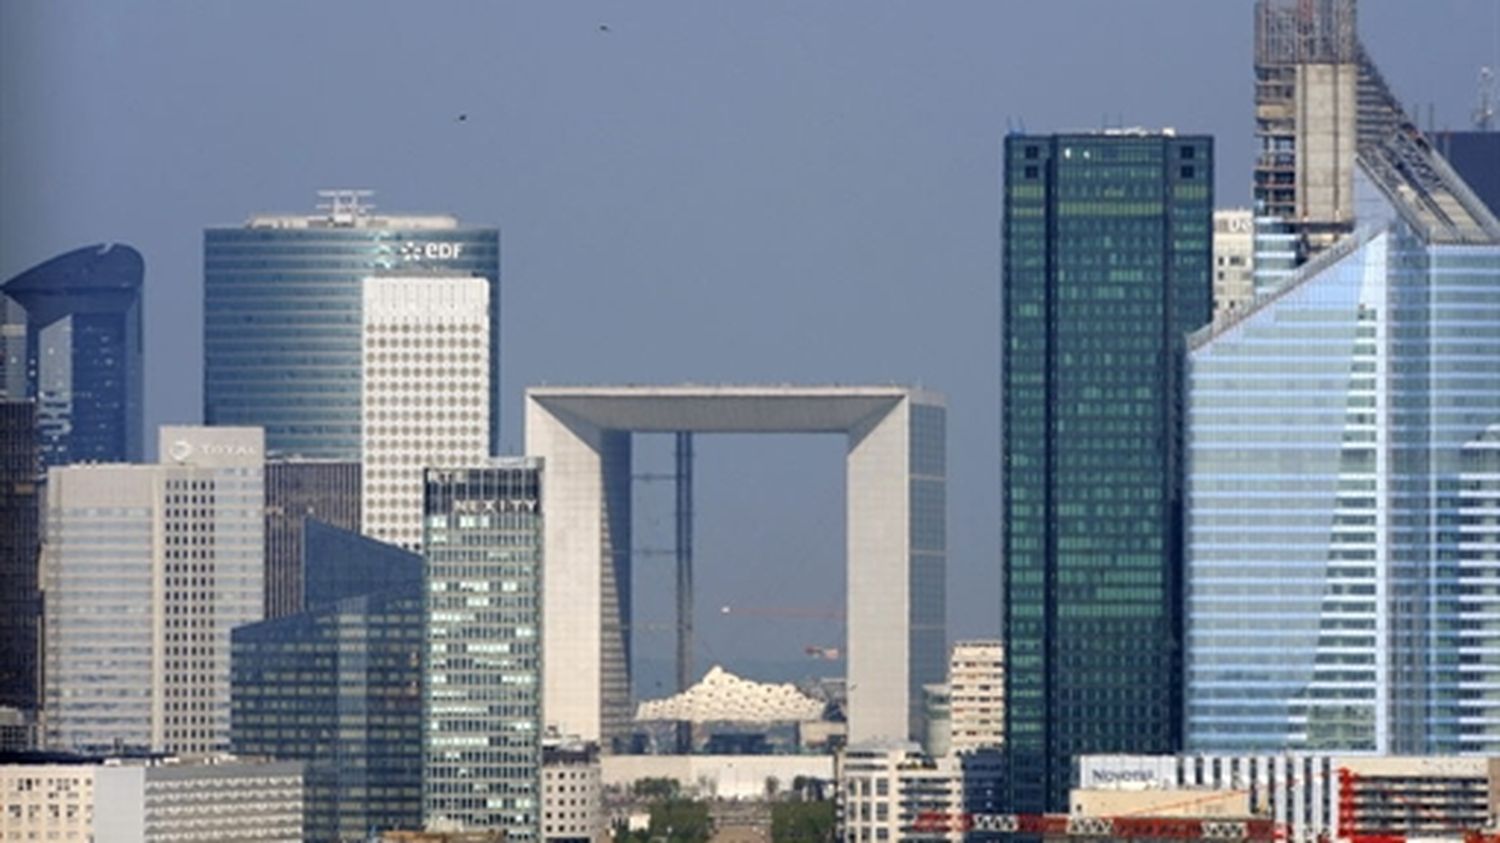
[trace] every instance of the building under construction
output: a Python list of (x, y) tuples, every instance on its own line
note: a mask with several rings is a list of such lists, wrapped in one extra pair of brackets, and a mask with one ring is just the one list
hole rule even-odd
[(1353, 230), (1355, 214), (1354, 177), (1356, 158), (1392, 184), (1415, 184), (1420, 190), (1414, 201), (1427, 208), (1438, 224), (1483, 237), (1482, 227), (1463, 207), (1471, 197), (1453, 195), (1466, 189), (1450, 173), (1391, 91), (1357, 35), (1355, 0), (1258, 0), (1256, 11), (1255, 64), (1256, 92), (1256, 131), (1259, 147), (1254, 176), (1254, 195), (1260, 216), (1279, 218), (1298, 235), (1299, 262), (1305, 261)]

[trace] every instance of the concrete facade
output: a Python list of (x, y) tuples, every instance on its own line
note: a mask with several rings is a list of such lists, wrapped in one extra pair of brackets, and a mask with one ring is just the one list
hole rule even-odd
[(163, 427), (160, 432), (160, 465), (83, 465), (52, 469), (48, 483), (42, 565), (44, 591), (45, 739), (49, 748), (108, 752), (131, 748), (178, 753), (225, 751), (229, 745), (230, 629), (263, 618), (263, 438), (259, 428)]
[(545, 719), (548, 726), (605, 746), (628, 734), (631, 712), (629, 675), (631, 434), (635, 432), (749, 433), (829, 433), (847, 436), (847, 576), (849, 719), (850, 740), (921, 738), (921, 686), (943, 679), (945, 632), (946, 499), (945, 408), (939, 395), (901, 387), (679, 386), (671, 387), (543, 387), (526, 391), (526, 453), (545, 459), (547, 467), (545, 621)]
[(1003, 643), (997, 641), (967, 641), (955, 643), (950, 654), (949, 679), (950, 752), (961, 753), (1001, 747), (1005, 740), (1004, 657)]
[(1214, 268), (1213, 291), (1215, 321), (1247, 308), (1255, 298), (1254, 262), (1255, 254), (1255, 226), (1253, 212), (1248, 209), (1220, 209), (1213, 213), (1213, 256)]
[(422, 543), (423, 469), (483, 464), (489, 453), (490, 368), (489, 281), (475, 277), (372, 277), (364, 280), (362, 348), (364, 368), (362, 384), (363, 530), (373, 538), (419, 551)]
[(605, 787), (629, 790), (634, 783), (648, 779), (668, 779), (678, 782), (684, 792), (698, 797), (731, 800), (765, 798), (767, 779), (775, 778), (782, 790), (789, 789), (798, 776), (826, 781), (835, 778), (834, 758), (830, 755), (612, 755), (601, 758), (602, 780)]

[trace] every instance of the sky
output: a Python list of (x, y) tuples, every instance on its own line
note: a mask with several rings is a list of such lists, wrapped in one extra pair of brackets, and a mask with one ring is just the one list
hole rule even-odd
[[(1141, 125), (1215, 134), (1217, 204), (1247, 204), (1252, 150), (1252, 0), (999, 0), (929, 3), (870, 0), (621, 3), (144, 0), (0, 1), (0, 279), (82, 244), (128, 242), (146, 256), (147, 425), (201, 420), (201, 229), (269, 211), (311, 212), (317, 188), (372, 188), (381, 212), (445, 212), (502, 229), (503, 423), (508, 443), (520, 448), (522, 388), (541, 383), (911, 383), (943, 392), (949, 401), (949, 636), (993, 636), (999, 632), (998, 405), (1000, 142), (1005, 134)], [(843, 443), (831, 437), (699, 437), (697, 484), (699, 671), (720, 660), (753, 674), (801, 658), (803, 645), (841, 646)], [(1500, 0), (1363, 0), (1361, 34), (1398, 95), (1441, 127), (1466, 128), (1480, 65), (1500, 65)], [(666, 652), (668, 562), (643, 553), (638, 561), (638, 652)], [(670, 542), (670, 490), (642, 487), (637, 546)], [(670, 447), (643, 441), (640, 471), (667, 470)]]

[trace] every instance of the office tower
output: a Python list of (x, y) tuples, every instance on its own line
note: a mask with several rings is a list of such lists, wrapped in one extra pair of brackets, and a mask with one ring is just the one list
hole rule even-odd
[(52, 748), (83, 750), (146, 749), (177, 753), (222, 752), (229, 743), (229, 630), (262, 618), (263, 489), (261, 432), (252, 428), (162, 427), (159, 438), (159, 465), (94, 465), (54, 468), (48, 476), (42, 550), (46, 740)]
[(1215, 753), (1280, 751), (1495, 754), (1500, 745), (1500, 672), (1492, 663), (1500, 638), (1493, 622), (1500, 582), (1485, 491), (1492, 481), (1492, 431), (1500, 416), (1500, 224), (1398, 109), (1395, 127), (1382, 140), (1361, 145), (1353, 172), (1354, 230), (1298, 270), (1274, 298), (1259, 301), (1236, 322), (1201, 331), (1190, 340), (1188, 383), (1186, 724), (1188, 748)]
[(997, 641), (959, 641), (951, 649), (948, 679), (951, 739), (950, 744), (951, 751), (959, 753), (998, 748), (1004, 744), (1004, 686), (1005, 672), (1003, 643)]
[(1007, 137), (1005, 144), (1002, 363), (1002, 476), (1008, 786), (1015, 811), (1039, 811), (1065, 808), (1071, 758), (1080, 753), (1173, 751), (1180, 743), (1180, 627), (1179, 600), (1181, 476), (1179, 390), (1183, 337), (1210, 320), (1213, 150), (1211, 138), (1132, 130), (1099, 134)]
[(547, 843), (589, 843), (608, 833), (609, 823), (604, 804), (601, 762), (597, 744), (548, 735), (543, 742), (543, 840)]
[(423, 699), (423, 813), (427, 827), (453, 824), (469, 830), (504, 830), (507, 839), (537, 841), (540, 833), (541, 689), (542, 464), (533, 458), (501, 458), (482, 468), (428, 470), (424, 495), (426, 622)]
[(40, 597), (38, 578), (39, 530), (39, 461), (35, 402), (28, 400), (0, 400), (0, 706), (32, 711), (38, 707), (38, 684)]
[(489, 454), (490, 368), (489, 281), (475, 277), (392, 277), (371, 277), (364, 280), (362, 350), (364, 369), (362, 395), (363, 475), (362, 484), (364, 531), (373, 537), (420, 551), (422, 539), (423, 468), (482, 465)]
[(358, 532), (361, 528), (360, 463), (313, 460), (281, 460), (267, 463), (265, 467), (266, 514), (265, 519), (265, 617), (271, 619), (295, 613), (304, 609), (303, 523), (306, 519), (313, 518), (332, 526)]
[(26, 353), (27, 319), (25, 310), (15, 301), (0, 293), (0, 400), (23, 400), (27, 394), (27, 357)]
[(390, 216), (373, 214), (367, 191), (323, 191), (325, 213), (317, 215), (256, 215), (241, 227), (208, 229), (205, 233), (204, 407), (206, 424), (263, 426), (270, 456), (355, 461), (361, 459), (361, 303), (363, 279), (373, 275), (463, 274), (485, 278), (489, 283), (489, 440), (491, 453), (498, 452), (499, 310), (499, 230), (463, 226), (452, 216)]
[(1500, 130), (1478, 131), (1440, 131), (1433, 134), (1432, 140), (1436, 148), (1466, 184), (1494, 215), (1500, 216), (1500, 166), (1495, 163), (1500, 160)]
[(1243, 310), (1252, 302), (1255, 296), (1254, 270), (1255, 248), (1255, 233), (1253, 212), (1248, 209), (1215, 210), (1213, 217), (1213, 291), (1214, 317), (1216, 321)]
[(422, 557), (309, 518), (306, 527), (307, 608), (297, 613), (236, 628), (232, 633), (232, 748), (236, 754), (305, 761), (308, 786), (307, 839), (315, 842), (365, 839), (372, 830), (410, 829), (422, 826), (421, 660), (423, 625)]
[[(15, 378), (10, 357), (18, 330), (13, 323), (6, 331), (6, 388), (23, 385), (24, 393), (8, 396), (37, 400), (41, 457), (44, 467), (83, 462), (129, 462), (142, 457), (142, 323), (141, 290), (144, 263), (139, 253), (127, 245), (94, 245), (73, 251), (37, 265), (0, 286), (0, 291), (26, 314), (24, 376)], [(19, 318), (14, 305), (6, 319)]]

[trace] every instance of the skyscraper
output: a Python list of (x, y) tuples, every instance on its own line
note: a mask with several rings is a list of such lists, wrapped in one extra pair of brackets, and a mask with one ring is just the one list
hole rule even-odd
[(45, 468), (80, 462), (130, 462), (142, 457), (142, 322), (141, 291), (144, 264), (140, 253), (126, 245), (92, 245), (61, 255), (29, 269), (0, 286), (0, 292), (13, 302), (6, 320), (19, 320), (16, 306), (25, 313), (24, 362), (13, 358), (22, 333), (15, 321), (5, 330), (5, 370), (0, 387), (25, 391), (7, 397), (37, 400), (41, 458)]
[(285, 460), (267, 463), (265, 467), (265, 594), (266, 618), (271, 619), (299, 612), (304, 608), (304, 521), (312, 517), (334, 527), (355, 531), (361, 529), (360, 463), (314, 460)]
[(1247, 209), (1221, 209), (1215, 211), (1213, 217), (1214, 232), (1213, 239), (1214, 278), (1213, 285), (1214, 319), (1223, 318), (1249, 306), (1255, 295), (1254, 271), (1255, 235), (1253, 213)]
[(306, 525), (307, 609), (283, 617), (239, 627), (232, 632), (232, 749), (237, 754), (306, 761), (309, 805), (307, 839), (316, 843), (366, 839), (373, 830), (411, 829), (421, 827), (421, 654), (423, 646), (422, 558), (414, 553), (309, 519)]
[(463, 227), (453, 216), (377, 216), (363, 200), (369, 191), (325, 191), (325, 215), (256, 215), (241, 227), (208, 229), (205, 233), (204, 408), (209, 425), (254, 425), (264, 427), (269, 456), (355, 461), (361, 458), (361, 285), (366, 276), (460, 273), (489, 281), (489, 448), (499, 452), (499, 234), (496, 228)]
[(38, 576), (39, 530), (39, 463), (35, 402), (28, 400), (0, 400), (0, 705), (34, 711), (38, 706), (38, 683), (40, 599)]
[(1088, 752), (1172, 752), (1180, 744), (1180, 625), (1179, 600), (1181, 469), (1179, 447), (1181, 354), (1186, 333), (1210, 321), (1213, 148), (1211, 138), (1130, 131), (1096, 134), (1007, 137), (1005, 144), (1002, 364), (1002, 446), (1004, 625), (1009, 799), (1016, 811), (1065, 810), (1071, 757)]
[(47, 481), (43, 558), (46, 743), (53, 748), (90, 751), (136, 748), (177, 753), (225, 751), (229, 743), (229, 634), (232, 627), (262, 618), (263, 581), (262, 442), (258, 428), (162, 427), (159, 465), (81, 465), (52, 469)]
[(537, 841), (540, 834), (542, 670), (539, 635), (542, 621), (542, 464), (534, 458), (501, 458), (482, 468), (428, 470), (425, 481), (424, 527), (427, 649), (424, 661), (423, 800), (427, 825), (454, 823), (473, 830), (501, 829), (509, 840)]
[[(1494, 541), (1495, 429), (1500, 414), (1500, 225), (1382, 87), (1360, 97), (1361, 142), (1352, 168), (1352, 230), (1292, 274), (1278, 292), (1190, 339), (1187, 420), (1186, 740), (1190, 750), (1219, 753), (1295, 750), (1411, 754), (1500, 752), (1500, 674), (1492, 656), (1499, 648), (1500, 573)], [(1363, 81), (1380, 77), (1356, 41)], [(1389, 128), (1366, 138), (1364, 126)]]
[(423, 469), (483, 464), (489, 454), (490, 366), (489, 283), (481, 277), (449, 277), (378, 277), (365, 279), (363, 290), (362, 486), (364, 531), (373, 537), (418, 551), (422, 545)]

